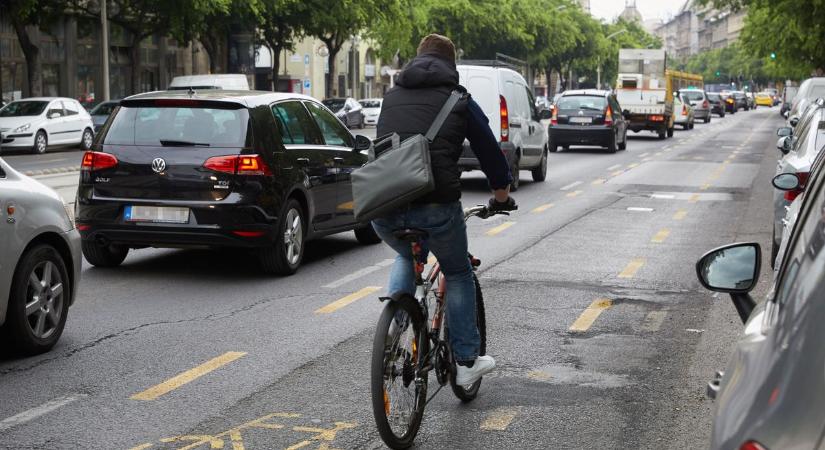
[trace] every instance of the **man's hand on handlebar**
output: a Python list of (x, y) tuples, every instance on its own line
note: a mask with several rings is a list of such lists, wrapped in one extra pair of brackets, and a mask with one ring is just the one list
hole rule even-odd
[(500, 212), (507, 212), (517, 210), (518, 206), (513, 198), (508, 196), (506, 200), (502, 202), (499, 201), (495, 198), (491, 198), (488, 203), (488, 208), (491, 213)]

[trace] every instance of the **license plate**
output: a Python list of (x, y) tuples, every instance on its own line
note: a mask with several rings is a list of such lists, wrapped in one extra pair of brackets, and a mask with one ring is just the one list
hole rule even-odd
[(570, 123), (577, 124), (591, 124), (592, 122), (592, 118), (590, 117), (571, 117), (569, 120)]
[(190, 210), (188, 208), (174, 207), (138, 206), (130, 206), (125, 207), (124, 216), (124, 220), (128, 222), (141, 222), (164, 223), (189, 223)]

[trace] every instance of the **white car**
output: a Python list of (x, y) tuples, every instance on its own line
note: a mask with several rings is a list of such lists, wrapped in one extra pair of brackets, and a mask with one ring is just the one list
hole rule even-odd
[(382, 104), (382, 99), (378, 98), (373, 98), (371, 99), (367, 99), (359, 100), (359, 103), (363, 106), (362, 112), (364, 115), (364, 121), (366, 125), (371, 125), (376, 126), (380, 115)]
[(84, 150), (90, 149), (94, 139), (94, 126), (91, 116), (77, 101), (69, 98), (49, 97), (36, 97), (12, 102), (0, 109), (0, 135), (2, 135), (2, 149), (30, 149), (34, 153), (43, 154), (49, 146), (78, 145)]

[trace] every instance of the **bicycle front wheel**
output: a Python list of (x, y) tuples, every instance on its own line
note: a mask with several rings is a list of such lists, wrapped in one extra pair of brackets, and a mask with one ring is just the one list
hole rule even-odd
[(427, 374), (419, 375), (419, 384), (415, 379), (419, 368), (423, 366), (429, 347), (427, 339), (426, 326), (416, 308), (415, 300), (410, 296), (398, 301), (389, 301), (383, 311), (378, 324), (374, 338), (371, 366), (371, 397), (375, 422), (380, 435), (386, 445), (394, 449), (403, 449), (411, 446), (420, 426), (426, 402), (427, 384)]
[[(482, 356), (486, 354), (487, 341), (486, 332), (486, 317), (483, 297), (480, 285), (477, 278), (474, 273), (473, 279), (475, 283), (476, 291), (476, 321), (478, 330), (480, 337), (480, 347), (479, 355)], [(468, 387), (463, 386), (456, 384), (456, 369), (454, 360), (452, 370), (450, 377), (450, 384), (453, 392), (457, 398), (466, 403), (475, 399), (479, 391), (482, 379), (480, 379)]]

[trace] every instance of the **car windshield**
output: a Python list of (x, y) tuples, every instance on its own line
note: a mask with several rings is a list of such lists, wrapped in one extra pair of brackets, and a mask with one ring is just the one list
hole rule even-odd
[(605, 109), (607, 103), (605, 97), (599, 96), (592, 96), (583, 95), (579, 96), (563, 96), (558, 101), (558, 108), (563, 110), (566, 109), (577, 109), (596, 110), (600, 111)]
[(49, 102), (43, 101), (17, 101), (9, 104), (0, 111), (0, 117), (13, 117), (36, 116), (40, 115), (45, 109)]
[(247, 109), (217, 109), (197, 107), (122, 107), (116, 115), (109, 131), (105, 137), (104, 144), (183, 146), (243, 147), (246, 141), (249, 118)]
[(365, 108), (380, 108), (382, 103), (378, 100), (362, 100), (358, 102)]
[(344, 107), (345, 101), (344, 99), (327, 99), (322, 102), (324, 105), (334, 112), (338, 111)]
[(688, 90), (684, 91), (681, 91), (682, 96), (687, 100), (690, 101), (699, 101), (703, 100), (703, 95), (701, 91), (693, 90)]
[(113, 102), (108, 102), (99, 104), (91, 110), (90, 115), (109, 115), (119, 103)]

